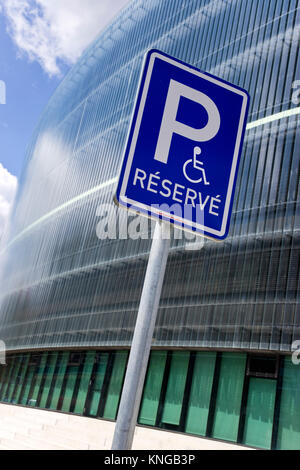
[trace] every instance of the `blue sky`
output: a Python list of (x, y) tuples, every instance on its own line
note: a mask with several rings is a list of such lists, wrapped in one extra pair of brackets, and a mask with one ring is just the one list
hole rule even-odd
[(18, 49), (6, 31), (6, 22), (4, 15), (0, 15), (0, 79), (4, 81), (6, 85), (6, 105), (0, 105), (0, 161), (5, 168), (15, 176), (19, 177), (21, 170), (25, 150), (32, 134), (34, 128), (45, 105), (51, 96), (60, 81), (60, 77), (54, 76), (50, 77), (36, 61), (30, 63), (26, 57), (21, 58)]
[[(32, 133), (47, 102), (69, 69), (77, 60), (85, 48), (129, 0), (0, 0), (0, 168), (0, 238), (8, 219), (17, 186), (17, 181), (21, 173), (27, 145), (30, 141)], [(6, 91), (5, 104), (2, 104), (1, 93), (3, 83), (5, 83)]]

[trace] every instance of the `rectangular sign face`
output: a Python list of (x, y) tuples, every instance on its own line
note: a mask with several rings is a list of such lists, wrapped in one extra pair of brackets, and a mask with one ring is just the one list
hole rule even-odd
[(146, 215), (169, 221), (179, 228), (192, 231), (217, 240), (224, 239), (228, 233), (238, 166), (245, 129), (249, 98), (247, 92), (242, 89), (206, 73), (156, 50), (150, 50), (146, 56), (145, 63), (115, 198), (119, 205)]

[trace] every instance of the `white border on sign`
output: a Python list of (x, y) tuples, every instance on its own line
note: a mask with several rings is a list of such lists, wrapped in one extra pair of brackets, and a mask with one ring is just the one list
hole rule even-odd
[(162, 215), (170, 220), (174, 220), (171, 214), (163, 211), (156, 210), (151, 206), (132, 200), (125, 196), (129, 177), (133, 159), (138, 137), (146, 100), (155, 59), (158, 58), (167, 62), (186, 71), (242, 96), (243, 100), (240, 117), (234, 153), (231, 169), (221, 229), (220, 231), (196, 223), (176, 216), (176, 220), (186, 225), (217, 236), (221, 237), (225, 234), (232, 192), (234, 183), (237, 164), (239, 153), (239, 149), (242, 136), (244, 122), (248, 98), (247, 94), (241, 90), (234, 87), (215, 78), (205, 74), (155, 51), (151, 55), (149, 62), (147, 73), (145, 79), (137, 117), (128, 155), (127, 161), (119, 197), (121, 202), (134, 206), (155, 215)]

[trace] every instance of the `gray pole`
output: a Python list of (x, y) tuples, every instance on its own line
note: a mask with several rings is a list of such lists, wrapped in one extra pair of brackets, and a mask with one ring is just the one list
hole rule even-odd
[(146, 272), (133, 339), (122, 393), (112, 445), (112, 450), (130, 450), (131, 448), (140, 405), (141, 398), (151, 346), (157, 313), (170, 244), (170, 227), (162, 222), (157, 222), (156, 225)]

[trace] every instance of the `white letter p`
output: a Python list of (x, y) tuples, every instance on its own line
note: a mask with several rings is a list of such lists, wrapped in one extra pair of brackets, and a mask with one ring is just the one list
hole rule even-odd
[[(197, 142), (203, 142), (211, 139), (218, 133), (220, 126), (220, 115), (217, 107), (213, 101), (205, 94), (197, 90), (171, 79), (167, 96), (156, 149), (154, 159), (166, 164), (168, 160), (169, 151), (173, 134), (175, 133)], [(202, 128), (198, 129), (189, 126), (176, 120), (180, 99), (182, 96), (192, 101), (197, 102), (205, 108), (208, 114), (208, 123)]]

